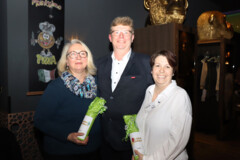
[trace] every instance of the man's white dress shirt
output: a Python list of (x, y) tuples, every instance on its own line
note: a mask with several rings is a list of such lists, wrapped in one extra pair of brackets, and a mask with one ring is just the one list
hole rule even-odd
[(158, 95), (156, 99), (152, 102), (153, 93), (154, 93), (155, 84), (148, 87), (146, 91), (145, 98), (137, 117), (136, 121), (143, 139), (144, 151), (144, 156), (143, 160), (185, 160), (189, 158), (185, 149), (187, 143), (189, 139), (191, 129), (192, 119), (192, 108), (190, 100), (188, 95), (185, 90), (180, 87), (176, 84), (175, 80), (172, 80), (171, 84), (163, 91)]
[(129, 60), (131, 53), (131, 48), (130, 51), (121, 59), (123, 60), (117, 60), (114, 55), (114, 53), (112, 53), (112, 67), (111, 76), (112, 82), (111, 84), (112, 88), (112, 92), (114, 91), (118, 83), (125, 68)]

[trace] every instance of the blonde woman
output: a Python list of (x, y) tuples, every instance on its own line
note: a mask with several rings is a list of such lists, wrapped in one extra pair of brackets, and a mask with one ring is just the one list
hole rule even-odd
[(91, 129), (89, 136), (83, 142), (76, 137), (84, 134), (82, 133), (78, 133), (78, 130), (84, 117), (89, 105), (97, 95), (97, 87), (95, 79), (96, 69), (93, 60), (91, 52), (87, 46), (82, 41), (74, 39), (69, 43), (65, 44), (62, 54), (57, 66), (58, 69), (59, 77), (50, 83), (44, 92), (44, 94), (41, 98), (34, 117), (34, 121), (35, 127), (39, 129), (43, 133), (44, 137), (43, 146), (45, 159), (58, 160), (76, 160), (74, 159), (94, 160), (98, 160), (98, 149), (100, 145), (101, 139), (100, 121), (98, 117)]

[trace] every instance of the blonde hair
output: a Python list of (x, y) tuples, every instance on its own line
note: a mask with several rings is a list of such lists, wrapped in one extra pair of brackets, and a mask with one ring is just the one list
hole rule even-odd
[(58, 62), (57, 67), (59, 76), (61, 76), (63, 72), (67, 71), (67, 55), (68, 51), (71, 46), (71, 45), (76, 44), (80, 44), (84, 47), (87, 52), (88, 62), (86, 69), (86, 73), (92, 75), (96, 75), (96, 70), (97, 70), (95, 66), (93, 61), (93, 57), (91, 52), (90, 50), (85, 43), (77, 39), (72, 39), (70, 43), (66, 43), (63, 48), (61, 56), (59, 61)]
[(122, 17), (116, 17), (112, 22), (110, 26), (110, 34), (112, 31), (112, 27), (119, 25), (128, 26), (132, 27), (131, 28), (131, 31), (133, 35), (134, 33), (134, 26), (133, 21), (130, 17), (126, 16)]

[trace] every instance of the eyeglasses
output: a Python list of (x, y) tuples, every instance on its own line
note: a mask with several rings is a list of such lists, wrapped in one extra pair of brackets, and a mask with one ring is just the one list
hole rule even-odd
[(123, 33), (124, 36), (130, 36), (132, 33), (132, 31), (128, 30), (114, 30), (116, 31), (111, 31), (111, 34), (116, 37), (120, 35), (120, 33)]
[(77, 58), (79, 54), (81, 58), (86, 58), (88, 54), (86, 51), (82, 51), (78, 52), (74, 51), (70, 51), (72, 52), (67, 53), (67, 57), (68, 56), (73, 59), (77, 59)]

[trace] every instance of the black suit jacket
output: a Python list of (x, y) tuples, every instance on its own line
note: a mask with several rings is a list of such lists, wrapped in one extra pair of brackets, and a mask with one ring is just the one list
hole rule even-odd
[(111, 55), (106, 56), (98, 60), (96, 64), (97, 66), (97, 70), (98, 88), (99, 96), (104, 98), (107, 102), (106, 105), (108, 108), (102, 117), (102, 123), (104, 139), (116, 150), (122, 151), (131, 149), (130, 141), (125, 142), (123, 139), (126, 136), (125, 125), (123, 118), (124, 115), (137, 114), (141, 106), (144, 99), (146, 89), (149, 85), (153, 83), (151, 73), (150, 60), (148, 55), (140, 54), (132, 52), (130, 58), (122, 75), (113, 93), (111, 87), (111, 78), (112, 60)]

